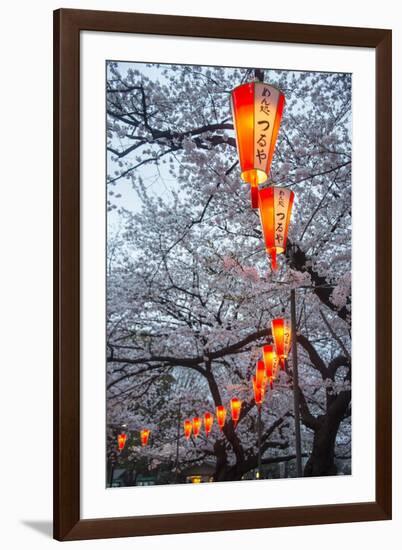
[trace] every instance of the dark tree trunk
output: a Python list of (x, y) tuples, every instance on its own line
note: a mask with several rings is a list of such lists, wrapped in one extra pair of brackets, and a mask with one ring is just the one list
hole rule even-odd
[(214, 476), (214, 481), (240, 481), (243, 475), (243, 470), (238, 468), (237, 466), (232, 466), (226, 465), (226, 466), (217, 470)]
[(223, 442), (219, 439), (217, 439), (214, 445), (214, 451), (216, 458), (216, 464), (214, 476), (214, 481), (220, 481), (224, 473), (227, 468), (227, 456)]
[(222, 440), (217, 440), (214, 446), (214, 451), (217, 458), (215, 472), (214, 477), (214, 481), (229, 481), (240, 480), (244, 472), (239, 464), (229, 465), (227, 461), (227, 455), (225, 445)]
[(311, 455), (305, 466), (304, 473), (304, 477), (327, 476), (337, 475), (337, 469), (334, 461), (335, 455), (335, 443), (340, 421), (326, 415), (317, 419), (320, 425), (315, 431), (314, 436), (313, 447)]
[(337, 474), (337, 468), (335, 464), (335, 446), (337, 433), (341, 422), (344, 419), (350, 405), (351, 395), (351, 391), (342, 391), (337, 395), (327, 394), (327, 414), (317, 417), (314, 429), (314, 436), (312, 453), (305, 466), (304, 473), (304, 477), (323, 476), (331, 476)]

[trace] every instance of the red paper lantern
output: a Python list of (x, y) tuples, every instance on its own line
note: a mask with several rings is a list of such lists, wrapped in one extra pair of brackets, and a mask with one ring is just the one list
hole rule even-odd
[(184, 422), (184, 434), (187, 441), (190, 437), (192, 432), (192, 424), (191, 420), (187, 419)]
[(264, 399), (265, 393), (265, 385), (258, 384), (256, 376), (253, 376), (252, 379), (253, 385), (254, 399), (257, 406), (261, 406), (262, 403)]
[(122, 451), (124, 449), (126, 442), (127, 438), (127, 434), (123, 433), (119, 434), (118, 433), (117, 439), (118, 447), (119, 451)]
[(225, 423), (226, 415), (226, 410), (224, 406), (221, 405), (216, 407), (216, 412), (217, 422), (220, 429), (221, 431), (223, 428)]
[(242, 403), (242, 401), (236, 397), (235, 397), (230, 400), (231, 411), (231, 415), (234, 426), (236, 427), (238, 420), (239, 420)]
[(266, 187), (258, 191), (259, 209), (261, 224), (267, 253), (271, 258), (272, 269), (277, 270), (277, 255), (285, 252), (290, 220), (294, 198), (294, 194), (292, 191), (278, 187)]
[(256, 374), (255, 376), (257, 385), (260, 386), (264, 387), (266, 382), (265, 377), (265, 366), (263, 361), (258, 360), (256, 364)]
[(140, 436), (141, 444), (143, 447), (147, 445), (148, 443), (149, 438), (150, 434), (150, 430), (148, 429), (143, 429), (142, 431), (141, 429)]
[(265, 373), (267, 380), (270, 385), (271, 389), (273, 388), (273, 383), (277, 375), (278, 357), (275, 351), (274, 346), (270, 345), (263, 346), (263, 361), (265, 369)]
[(262, 82), (249, 82), (236, 87), (231, 94), (231, 102), (236, 138), (237, 147), (241, 170), (241, 178), (251, 186), (252, 208), (258, 208), (258, 184), (265, 182), (269, 175), (285, 102), (285, 96), (280, 90), (273, 86)]
[(290, 350), (291, 344), (291, 324), (289, 320), (281, 318), (277, 318), (272, 320), (271, 325), (272, 331), (272, 335), (274, 340), (275, 350), (278, 357), (281, 362), (282, 369), (286, 368), (285, 367), (285, 361), (287, 358)]
[(194, 417), (192, 421), (192, 425), (193, 433), (194, 437), (197, 438), (200, 432), (201, 427), (202, 423), (201, 418), (197, 417)]
[(212, 429), (213, 421), (213, 415), (209, 412), (205, 412), (204, 415), (204, 425), (207, 438)]

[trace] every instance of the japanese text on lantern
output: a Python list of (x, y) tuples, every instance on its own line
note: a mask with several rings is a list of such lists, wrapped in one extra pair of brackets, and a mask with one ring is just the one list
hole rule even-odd
[(291, 345), (291, 333), (290, 324), (289, 322), (284, 324), (284, 344), (285, 350), (289, 350)]
[(281, 188), (275, 188), (274, 195), (274, 209), (275, 217), (274, 224), (275, 246), (282, 248), (284, 247), (284, 243), (286, 227), (286, 219), (288, 211), (289, 196), (287, 191)]
[(279, 91), (272, 87), (262, 83), (256, 83), (255, 88), (255, 96), (254, 113), (255, 125), (254, 129), (255, 149), (255, 164), (256, 168), (266, 171), (267, 170), (269, 146), (271, 142), (272, 134), (276, 112), (276, 107), (279, 95)]

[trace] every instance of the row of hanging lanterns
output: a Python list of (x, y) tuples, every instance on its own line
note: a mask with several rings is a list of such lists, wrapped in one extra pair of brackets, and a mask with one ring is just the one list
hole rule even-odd
[[(262, 348), (262, 360), (258, 360), (256, 364), (256, 372), (252, 379), (255, 403), (260, 406), (264, 400), (267, 383), (272, 390), (273, 383), (277, 376), (279, 367), (283, 369), (290, 350), (291, 342), (291, 329), (289, 320), (281, 318), (272, 319), (271, 328), (274, 345), (264, 345)], [(187, 419), (183, 422), (185, 439), (188, 440), (192, 435), (196, 438), (199, 436), (203, 422), (207, 438), (212, 430), (214, 419), (214, 415), (208, 411), (203, 414), (203, 420), (199, 417), (195, 417), (191, 420)], [(231, 416), (234, 427), (236, 427), (240, 417), (242, 402), (239, 398), (233, 397), (230, 401)], [(223, 405), (216, 406), (216, 417), (217, 423), (221, 431), (225, 424), (227, 412)], [(151, 430), (143, 428), (140, 432), (140, 440), (143, 447), (148, 445)], [(121, 452), (124, 448), (127, 440), (127, 434), (123, 432), (117, 435), (118, 450)]]
[(274, 86), (261, 82), (249, 82), (236, 87), (231, 94), (231, 102), (242, 180), (250, 184), (252, 208), (259, 210), (261, 224), (266, 251), (271, 260), (272, 271), (277, 269), (277, 255), (285, 253), (289, 226), (294, 197), (294, 193), (288, 189), (272, 186), (260, 188), (259, 186), (269, 179), (272, 161), (285, 103), (285, 96), (279, 89)]
[[(192, 435), (196, 438), (199, 436), (201, 429), (203, 423), (206, 436), (207, 438), (211, 432), (214, 420), (214, 415), (209, 412), (205, 412), (203, 416), (203, 420), (198, 416), (191, 419), (184, 420), (183, 425), (185, 437), (187, 441)], [(242, 402), (239, 398), (235, 397), (230, 400), (231, 419), (235, 428), (240, 417)], [(222, 431), (226, 421), (227, 412), (225, 407), (222, 405), (216, 406), (216, 420), (220, 430)]]
[(257, 360), (255, 375), (253, 375), (252, 380), (255, 404), (260, 407), (265, 397), (267, 385), (269, 385), (272, 391), (274, 382), (278, 375), (279, 369), (285, 370), (286, 361), (290, 350), (291, 342), (291, 331), (290, 322), (287, 319), (279, 318), (271, 320), (271, 328), (274, 345), (264, 345), (262, 348), (262, 360)]
[[(267, 383), (273, 390), (273, 383), (277, 376), (279, 367), (284, 370), (291, 344), (291, 328), (289, 320), (281, 318), (271, 320), (271, 328), (274, 345), (264, 345), (262, 348), (262, 360), (257, 360), (256, 367), (256, 373), (252, 378), (255, 403), (260, 406), (264, 400)], [(192, 435), (196, 438), (200, 435), (203, 420), (199, 417), (195, 417), (191, 420), (187, 418), (184, 422), (184, 434), (187, 441)], [(230, 400), (231, 417), (234, 427), (236, 427), (240, 417), (242, 402), (239, 398), (235, 397)], [(227, 412), (223, 405), (216, 406), (216, 415), (217, 423), (221, 431), (225, 424)], [(204, 427), (207, 438), (211, 432), (214, 420), (214, 415), (208, 411), (203, 414)], [(148, 429), (141, 429), (140, 434), (141, 446), (147, 446), (148, 444), (151, 431)], [(123, 432), (117, 435), (118, 450), (121, 452), (124, 448), (127, 440), (127, 434)]]
[(259, 407), (261, 406), (266, 394), (267, 386), (269, 385), (271, 390), (273, 389), (273, 385), (278, 373), (278, 362), (276, 354), (272, 345), (266, 345), (262, 349), (263, 360), (257, 360), (255, 374), (252, 378), (254, 397), (255, 404)]
[[(193, 418), (192, 420), (188, 419), (184, 420), (183, 426), (185, 439), (188, 440), (192, 435), (196, 438), (199, 436), (203, 422), (206, 435), (208, 437), (212, 430), (214, 419), (214, 415), (209, 412), (205, 412), (203, 416), (203, 420), (198, 416)], [(240, 417), (242, 402), (239, 398), (235, 397), (230, 400), (231, 417), (235, 428)], [(216, 407), (216, 415), (217, 423), (221, 431), (225, 424), (227, 412), (224, 406), (221, 405)], [(143, 447), (148, 445), (150, 435), (151, 431), (148, 429), (142, 429), (140, 432), (140, 440)], [(118, 434), (117, 439), (117, 445), (120, 452), (124, 449), (127, 439), (127, 433), (123, 432)]]
[[(140, 432), (140, 437), (141, 445), (144, 447), (148, 445), (151, 430), (147, 429), (142, 429)], [(123, 432), (117, 435), (117, 442), (118, 450), (121, 452), (124, 448), (126, 444), (127, 438), (127, 433)]]

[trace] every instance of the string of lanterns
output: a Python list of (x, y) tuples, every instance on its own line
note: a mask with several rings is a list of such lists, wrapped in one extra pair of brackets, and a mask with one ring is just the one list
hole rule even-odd
[[(261, 406), (264, 400), (266, 394), (267, 384), (272, 391), (273, 384), (277, 377), (280, 369), (284, 370), (287, 358), (290, 351), (291, 343), (291, 328), (289, 320), (281, 318), (276, 318), (271, 321), (271, 328), (274, 345), (265, 345), (261, 348), (262, 356), (262, 360), (257, 360), (256, 365), (256, 371), (252, 378), (254, 400), (257, 407)], [(204, 413), (202, 422), (201, 417), (196, 416), (192, 420), (188, 419), (184, 420), (183, 424), (185, 440), (189, 440), (192, 434), (196, 439), (200, 435), (202, 424), (204, 424), (205, 434), (207, 438), (211, 432), (214, 421), (214, 415), (208, 411)], [(233, 397), (230, 401), (231, 418), (235, 429), (240, 417), (242, 402), (239, 398)], [(226, 408), (222, 405), (216, 406), (216, 421), (221, 432), (225, 425), (227, 413)], [(151, 429), (142, 429), (140, 432), (140, 440), (143, 447), (148, 446)], [(127, 439), (127, 434), (124, 432), (118, 434), (117, 438), (118, 450), (123, 452)]]
[[(188, 440), (193, 435), (196, 439), (200, 434), (202, 422), (200, 417), (194, 417), (192, 420), (188, 419), (184, 420), (183, 425), (185, 439)], [(231, 399), (230, 403), (231, 415), (234, 428), (235, 428), (240, 416), (242, 401), (236, 397)], [(222, 405), (216, 406), (216, 420), (218, 426), (221, 432), (225, 425), (227, 413), (226, 408)], [(203, 414), (203, 422), (206, 438), (211, 433), (214, 422), (214, 415), (208, 411)]]
[(272, 320), (271, 325), (272, 334), (274, 345), (265, 345), (261, 348), (262, 360), (257, 360), (255, 374), (252, 378), (255, 405), (260, 408), (265, 396), (268, 384), (272, 391), (274, 383), (278, 376), (280, 370), (285, 370), (287, 358), (290, 350), (291, 342), (291, 329), (289, 321), (286, 319), (279, 318)]
[[(274, 345), (264, 345), (261, 350), (263, 359), (256, 362), (256, 371), (252, 378), (254, 400), (257, 407), (261, 406), (266, 394), (267, 385), (269, 385), (272, 391), (274, 382), (278, 376), (279, 368), (284, 369), (286, 360), (291, 347), (291, 330), (289, 320), (277, 318), (271, 322)], [(206, 437), (211, 433), (214, 420), (214, 415), (208, 411), (204, 413), (202, 421), (201, 417), (196, 416), (192, 420), (188, 419), (184, 420), (183, 424), (185, 440), (189, 440), (192, 434), (196, 439), (200, 434), (203, 423)], [(239, 398), (233, 397), (230, 401), (231, 418), (235, 429), (240, 417), (242, 402)], [(222, 405), (216, 406), (216, 419), (221, 432), (225, 425), (227, 413), (226, 408)], [(140, 432), (140, 440), (143, 447), (148, 446), (151, 429), (142, 429)], [(118, 450), (123, 452), (127, 439), (127, 434), (124, 432), (118, 434), (117, 438)]]
[[(273, 272), (278, 269), (277, 256), (285, 253), (294, 198), (293, 191), (273, 185), (270, 181), (268, 186), (260, 187), (269, 178), (271, 166), (285, 102), (284, 94), (275, 87), (262, 82), (254, 82), (240, 85), (232, 91), (231, 100), (237, 147), (241, 170), (241, 178), (251, 186), (251, 208), (258, 209), (265, 248)], [(258, 412), (258, 463), (257, 478), (261, 476), (261, 434), (262, 430), (261, 407), (265, 397), (267, 386), (272, 390), (279, 370), (286, 370), (287, 359), (291, 345), (291, 323), (295, 324), (295, 293), (292, 289), (291, 296), (292, 322), (284, 318), (273, 319), (271, 323), (271, 332), (274, 343), (262, 346), (262, 360), (257, 360), (255, 374), (252, 378), (254, 399)], [(298, 394), (294, 386), (294, 398), (297, 472), (301, 476), (301, 454)], [(296, 349), (295, 348), (293, 372), (296, 389), (298, 382)]]
[[(117, 435), (117, 444), (119, 452), (122, 452), (124, 449), (127, 441), (127, 437), (128, 437), (126, 432), (122, 432)], [(140, 432), (140, 438), (141, 446), (144, 447), (148, 445), (151, 432), (151, 430), (149, 429), (142, 429)]]
[[(273, 272), (278, 268), (277, 256), (285, 253), (294, 198), (294, 194), (291, 190), (272, 185), (259, 187), (268, 180), (285, 103), (285, 96), (277, 87), (261, 82), (249, 82), (236, 87), (231, 94), (231, 104), (242, 180), (250, 185), (251, 205), (253, 209), (258, 209), (265, 248)], [(257, 359), (255, 373), (252, 377), (254, 401), (259, 413), (259, 463), (258, 478), (260, 474), (261, 416), (261, 407), (266, 395), (268, 385), (272, 392), (276, 380), (281, 370), (286, 370), (286, 363), (291, 346), (291, 324), (288, 319), (276, 318), (271, 321), (271, 329), (273, 344), (266, 344), (261, 349), (262, 359)], [(184, 437), (188, 441), (192, 435), (197, 440), (203, 424), (207, 439), (212, 431), (215, 416), (208, 411), (203, 414), (203, 418), (197, 416), (183, 421)], [(240, 418), (243, 403), (238, 397), (232, 397), (230, 401), (231, 419), (235, 430)], [(215, 412), (216, 421), (221, 433), (226, 423), (227, 411), (223, 405), (218, 405)], [(139, 434), (142, 447), (149, 445), (150, 429), (142, 429)], [(124, 432), (117, 436), (118, 450), (123, 451), (128, 436)]]

